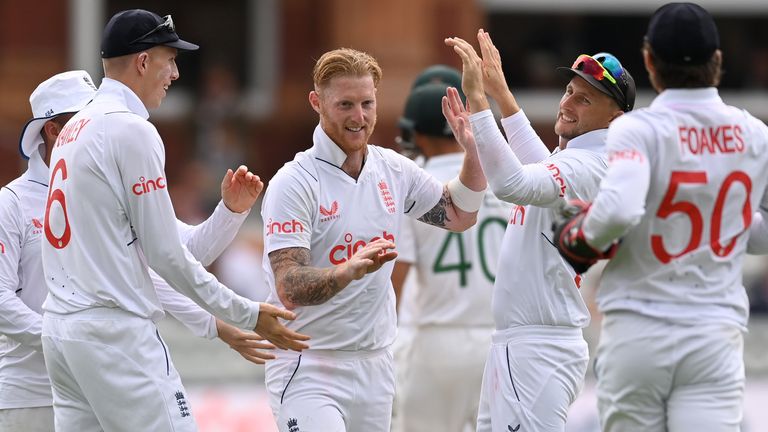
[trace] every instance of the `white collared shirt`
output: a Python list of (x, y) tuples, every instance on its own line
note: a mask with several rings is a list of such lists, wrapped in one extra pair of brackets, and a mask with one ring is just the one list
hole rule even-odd
[(258, 317), (259, 304), (240, 297), (221, 284), (183, 247), (176, 229), (176, 221), (167, 188), (164, 166), (165, 151), (161, 138), (152, 124), (147, 121), (148, 112), (135, 93), (122, 83), (105, 78), (91, 103), (68, 122), (57, 139), (51, 158), (51, 193), (45, 222), (50, 228), (42, 242), (44, 275), (50, 292), (43, 306), (44, 310), (64, 315), (96, 307), (119, 308), (156, 322), (164, 314), (148, 271), (148, 265), (174, 288), (214, 315), (240, 328), (253, 329)]
[[(500, 199), (517, 204), (510, 214), (500, 253), (492, 304), (496, 328), (501, 330), (519, 326), (536, 325), (586, 327), (590, 320), (589, 313), (579, 291), (580, 278), (562, 258), (552, 242), (553, 207), (564, 199), (578, 199), (590, 202), (596, 193), (607, 166), (603, 150), (607, 131), (603, 129), (589, 132), (570, 140), (565, 150), (555, 152), (541, 161), (527, 160), (528, 164), (521, 163), (504, 138), (494, 120), (490, 109), (470, 116), (482, 165), (493, 191)], [(539, 149), (544, 146), (521, 112), (514, 116), (519, 122), (516, 135), (509, 133), (509, 120), (505, 120), (507, 130), (518, 152), (525, 150), (540, 156), (545, 154)], [(524, 148), (518, 141), (529, 142)]]
[[(41, 343), (42, 304), (48, 292), (44, 279), (40, 242), (43, 237), (43, 222), (48, 191), (47, 167), (37, 152), (29, 158), (27, 171), (20, 177), (0, 189), (0, 247), (0, 409), (48, 406), (52, 405), (51, 386), (45, 366)], [(177, 227), (185, 244), (193, 255), (205, 265), (209, 264), (227, 247), (249, 212), (233, 213), (220, 203), (210, 218), (197, 226), (190, 226), (178, 221)], [(197, 336), (212, 338), (217, 336), (215, 318), (190, 300), (169, 287), (159, 276), (151, 272), (162, 308), (178, 319)]]
[(637, 110), (620, 117), (611, 124), (608, 135), (608, 153), (611, 161), (607, 176), (583, 226), (585, 236), (592, 245), (601, 248), (617, 237), (623, 238), (618, 252), (605, 269), (598, 294), (598, 304), (602, 312), (628, 310), (685, 324), (708, 323), (724, 323), (746, 328), (748, 313), (748, 300), (742, 284), (742, 264), (747, 242), (748, 221), (754, 211), (768, 212), (768, 198), (766, 194), (768, 157), (768, 127), (745, 111), (723, 103), (716, 88), (672, 89), (662, 92), (648, 108)]
[[(357, 181), (340, 169), (347, 156), (318, 125), (313, 135), (314, 147), (297, 154), (293, 161), (282, 167), (270, 182), (263, 201), (262, 212), (265, 228), (265, 245), (263, 265), (271, 292), (267, 302), (282, 306), (276, 292), (274, 278), (268, 254), (279, 249), (296, 247), (309, 249), (312, 267), (326, 268), (343, 263), (359, 248), (377, 238), (386, 238), (398, 244), (402, 214), (418, 218), (436, 205), (442, 193), (443, 185), (423, 171), (412, 161), (389, 149), (368, 145), (364, 165)], [(297, 320), (285, 323), (289, 328), (312, 337), (311, 349), (372, 350), (388, 346), (395, 340), (396, 324), (393, 290), (390, 279), (394, 262), (389, 262), (380, 269), (352, 283), (322, 305), (296, 307)]]

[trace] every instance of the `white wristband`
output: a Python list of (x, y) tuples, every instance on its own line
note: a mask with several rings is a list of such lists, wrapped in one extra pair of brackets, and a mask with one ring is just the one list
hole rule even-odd
[(485, 189), (481, 191), (474, 191), (466, 187), (457, 177), (447, 182), (447, 188), (450, 194), (451, 199), (456, 206), (462, 210), (471, 213), (477, 212), (480, 208), (483, 202), (485, 194)]

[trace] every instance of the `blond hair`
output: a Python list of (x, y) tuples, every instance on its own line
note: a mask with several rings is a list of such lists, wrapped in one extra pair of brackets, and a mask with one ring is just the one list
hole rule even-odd
[(317, 61), (313, 70), (313, 80), (316, 89), (327, 85), (332, 78), (339, 76), (350, 75), (359, 77), (370, 75), (373, 79), (374, 83), (374, 87), (377, 87), (382, 75), (381, 69), (374, 57), (364, 52), (348, 48), (341, 48), (324, 53)]

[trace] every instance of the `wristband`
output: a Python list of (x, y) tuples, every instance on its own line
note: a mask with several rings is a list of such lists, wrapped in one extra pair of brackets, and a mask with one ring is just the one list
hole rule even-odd
[(457, 177), (447, 182), (447, 187), (454, 205), (464, 211), (471, 213), (477, 212), (480, 208), (483, 202), (485, 194), (485, 189), (481, 191), (474, 191), (466, 187)]

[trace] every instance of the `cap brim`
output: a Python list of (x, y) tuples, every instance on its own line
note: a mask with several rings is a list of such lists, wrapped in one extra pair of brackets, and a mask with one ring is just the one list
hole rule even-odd
[(90, 103), (90, 99), (81, 104), (73, 106), (54, 115), (46, 117), (39, 117), (30, 119), (23, 128), (20, 136), (19, 145), (19, 152), (24, 159), (29, 159), (32, 154), (38, 149), (39, 145), (43, 144), (43, 140), (40, 133), (45, 123), (46, 122), (60, 115), (73, 113), (77, 113)]
[(182, 51), (193, 51), (199, 49), (199, 46), (195, 44), (179, 39), (171, 42), (163, 43), (161, 45), (172, 47)]
[(586, 81), (595, 88), (612, 98), (616, 98), (616, 95), (614, 94), (600, 82), (590, 75), (585, 73), (582, 71), (571, 68), (565, 67), (558, 67), (556, 70), (569, 79), (576, 75), (580, 77)]
[(51, 119), (49, 118), (36, 118), (28, 121), (25, 125), (20, 136), (19, 147), (19, 152), (24, 159), (29, 159), (33, 152), (44, 142), (40, 134), (40, 133), (46, 121)]

